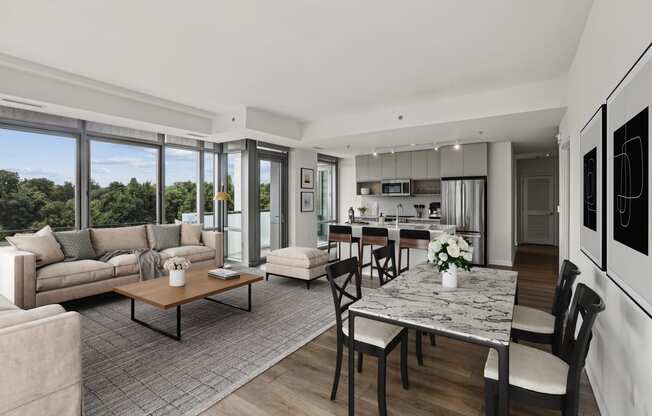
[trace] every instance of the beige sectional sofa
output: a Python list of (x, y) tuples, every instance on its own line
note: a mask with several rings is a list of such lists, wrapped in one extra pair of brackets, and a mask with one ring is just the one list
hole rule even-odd
[[(138, 281), (140, 278), (137, 255), (133, 254), (125, 254), (114, 257), (106, 262), (95, 260), (85, 260), (60, 262), (37, 268), (35, 255), (30, 252), (18, 250), (12, 247), (0, 247), (0, 293), (16, 305), (27, 309), (66, 301), (111, 291), (115, 286)], [(148, 225), (127, 227), (94, 229), (90, 230), (92, 244), (99, 258), (107, 252), (118, 250), (146, 249), (154, 246)], [(211, 231), (202, 231), (200, 245), (184, 245), (160, 251), (163, 262), (170, 257), (181, 256), (188, 258), (194, 267), (221, 267), (223, 263), (223, 233)]]
[(13, 416), (50, 415), (72, 416), (82, 415), (82, 380), (81, 361), (80, 316), (75, 312), (67, 312), (59, 305), (51, 305), (29, 310), (22, 310), (0, 295), (0, 354), (2, 358), (0, 374), (0, 414)]

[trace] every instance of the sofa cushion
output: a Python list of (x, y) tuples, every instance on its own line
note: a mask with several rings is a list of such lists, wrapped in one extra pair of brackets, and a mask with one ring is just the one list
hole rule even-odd
[(115, 268), (115, 277), (125, 276), (129, 275), (138, 274), (139, 272), (138, 256), (135, 254), (124, 254), (111, 258), (106, 262), (111, 265)]
[(149, 225), (148, 227), (150, 231), (154, 241), (150, 240), (150, 246), (153, 250), (160, 251), (171, 248), (180, 246), (181, 229), (181, 225), (169, 224), (165, 225)]
[(209, 260), (215, 258), (216, 253), (214, 249), (204, 246), (181, 246), (179, 247), (171, 248), (161, 251), (161, 255), (164, 261), (172, 257), (186, 257), (191, 263)]
[(91, 229), (91, 239), (97, 255), (100, 257), (108, 252), (118, 250), (122, 250), (145, 249), (149, 248), (145, 226), (132, 226), (130, 227), (106, 228), (95, 228)]
[(36, 288), (37, 292), (69, 287), (78, 285), (112, 278), (114, 275), (114, 266), (110, 264), (93, 260), (82, 260), (71, 262), (62, 262), (46, 266), (37, 271), (37, 277)]
[(175, 220), (175, 224), (181, 226), (181, 230), (180, 245), (185, 246), (193, 246), (202, 245), (201, 239), (201, 235), (203, 228), (203, 224), (190, 224), (184, 223), (178, 220)]
[(50, 264), (62, 261), (65, 256), (50, 227), (47, 226), (34, 234), (19, 234), (5, 238), (9, 243), (17, 249), (34, 253), (36, 257), (36, 267), (41, 267)]
[(83, 230), (79, 230), (59, 232), (55, 232), (54, 235), (62, 249), (65, 257), (64, 261), (73, 261), (89, 259), (93, 260), (97, 259), (97, 256), (91, 242), (90, 236), (90, 232), (87, 228)]
[(311, 268), (328, 263), (328, 259), (329, 259), (327, 251), (314, 248), (296, 247), (290, 247), (271, 251), (267, 256), (267, 262), (287, 266), (294, 267)]

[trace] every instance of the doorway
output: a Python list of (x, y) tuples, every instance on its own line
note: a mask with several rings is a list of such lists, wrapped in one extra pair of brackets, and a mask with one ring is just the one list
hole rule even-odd
[(264, 261), (269, 252), (283, 247), (283, 226), (285, 222), (285, 216), (283, 210), (283, 162), (276, 160), (260, 159), (259, 163), (260, 185), (259, 189), (260, 223), (260, 259)]
[(523, 243), (535, 244), (556, 245), (555, 196), (554, 176), (526, 176), (522, 178), (522, 217)]

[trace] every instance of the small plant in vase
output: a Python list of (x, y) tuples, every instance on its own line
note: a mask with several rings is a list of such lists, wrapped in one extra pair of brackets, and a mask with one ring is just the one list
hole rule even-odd
[(361, 217), (364, 217), (368, 209), (366, 206), (362, 206), (358, 208), (357, 208)]
[(456, 236), (444, 233), (434, 240), (430, 242), (428, 249), (428, 260), (436, 266), (442, 275), (442, 286), (449, 288), (457, 288), (457, 270), (461, 269), (469, 271), (471, 267), (473, 248), (463, 236)]
[(173, 287), (180, 287), (184, 286), (186, 282), (185, 273), (190, 268), (191, 264), (189, 260), (184, 257), (174, 257), (169, 259), (165, 262), (163, 268), (169, 272), (169, 285)]

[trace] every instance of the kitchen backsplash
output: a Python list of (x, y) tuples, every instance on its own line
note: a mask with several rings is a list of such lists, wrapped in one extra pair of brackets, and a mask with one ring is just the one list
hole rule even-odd
[(417, 197), (391, 197), (369, 196), (356, 196), (354, 208), (356, 209), (356, 215), (359, 215), (357, 208), (365, 205), (368, 209), (367, 216), (378, 216), (378, 212), (376, 212), (376, 206), (377, 202), (380, 210), (384, 215), (396, 215), (396, 204), (402, 204), (403, 208), (401, 215), (416, 216), (416, 212), (413, 205), (421, 204), (425, 205), (424, 216), (428, 217), (428, 210), (430, 202), (441, 202), (441, 196)]

